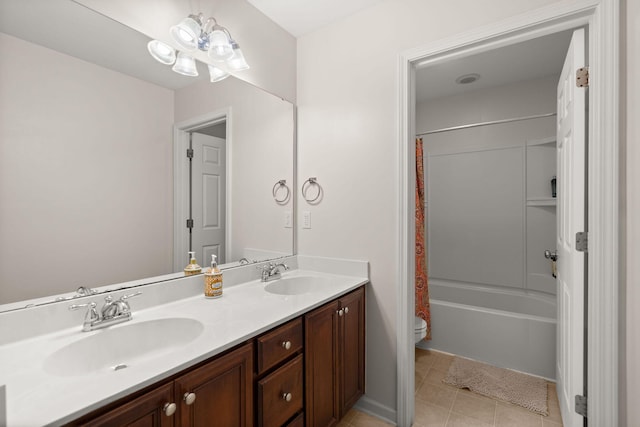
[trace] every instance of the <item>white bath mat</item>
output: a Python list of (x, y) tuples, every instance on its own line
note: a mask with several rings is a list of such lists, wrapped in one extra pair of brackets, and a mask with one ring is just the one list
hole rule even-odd
[(455, 356), (451, 364), (448, 373), (443, 382), (459, 388), (466, 388), (474, 392), (493, 398), (508, 402), (525, 408), (533, 412), (543, 415), (548, 416), (547, 389), (547, 382), (543, 379), (506, 369), (494, 367), (483, 363)]

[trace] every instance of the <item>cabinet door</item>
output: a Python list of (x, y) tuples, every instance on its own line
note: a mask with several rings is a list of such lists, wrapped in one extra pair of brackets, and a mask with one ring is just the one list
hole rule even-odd
[(339, 395), (340, 415), (341, 419), (364, 393), (365, 361), (365, 310), (364, 289), (360, 288), (356, 291), (345, 296), (340, 299), (340, 308), (343, 314), (340, 318), (340, 356), (338, 360), (340, 391)]
[(325, 427), (337, 424), (339, 417), (337, 377), (337, 367), (338, 347), (337, 343), (338, 331), (338, 312), (339, 304), (336, 300), (305, 315), (305, 397), (306, 427)]
[[(182, 376), (175, 380), (176, 400), (179, 404), (181, 427), (253, 427), (253, 345), (249, 343), (215, 360)], [(195, 397), (192, 403), (188, 401)]]
[(172, 383), (164, 385), (110, 411), (85, 423), (77, 424), (82, 426), (101, 427), (173, 427), (174, 423), (175, 415), (166, 415), (164, 410), (166, 405), (173, 403), (174, 396)]

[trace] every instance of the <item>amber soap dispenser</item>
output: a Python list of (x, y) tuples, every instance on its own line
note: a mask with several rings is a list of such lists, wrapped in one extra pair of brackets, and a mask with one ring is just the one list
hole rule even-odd
[(190, 262), (189, 263), (184, 269), (185, 276), (189, 276), (194, 275), (201, 273), (202, 269), (197, 263), (195, 256), (195, 252), (191, 251), (189, 252), (188, 253), (190, 258)]
[(210, 269), (206, 270), (204, 274), (204, 294), (206, 298), (218, 298), (222, 296), (223, 290), (223, 277), (221, 272), (217, 265), (216, 258), (217, 258), (215, 254), (212, 254), (211, 266)]

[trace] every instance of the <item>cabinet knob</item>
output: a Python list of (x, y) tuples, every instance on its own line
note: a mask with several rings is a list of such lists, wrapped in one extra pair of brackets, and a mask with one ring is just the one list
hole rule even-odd
[(343, 309), (339, 309), (337, 312), (337, 313), (340, 317), (343, 316), (344, 312), (344, 310)]
[(292, 394), (290, 393), (283, 393), (282, 397), (284, 401), (290, 402), (292, 398)]
[(282, 347), (287, 350), (289, 350), (290, 349), (292, 344), (291, 343), (290, 341), (285, 341), (283, 342), (282, 343)]
[(165, 403), (165, 405), (163, 407), (163, 411), (166, 416), (171, 416), (176, 412), (177, 406), (175, 403)]
[(191, 392), (188, 392), (184, 394), (183, 398), (184, 402), (188, 405), (190, 405), (194, 403), (196, 399), (196, 394)]
[(347, 314), (348, 314), (349, 310), (349, 308), (347, 307), (344, 308), (344, 313)]

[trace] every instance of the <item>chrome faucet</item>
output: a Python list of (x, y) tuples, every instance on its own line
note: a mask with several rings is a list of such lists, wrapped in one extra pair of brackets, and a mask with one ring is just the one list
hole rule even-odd
[(76, 304), (69, 306), (69, 310), (76, 310), (83, 307), (89, 307), (85, 316), (82, 330), (86, 332), (102, 328), (130, 320), (132, 316), (128, 299), (143, 294), (141, 291), (128, 295), (124, 295), (114, 302), (113, 297), (109, 295), (105, 297), (105, 302), (102, 308), (98, 312), (96, 303), (92, 302), (84, 304)]
[(287, 265), (283, 263), (273, 264), (275, 263), (269, 263), (257, 268), (261, 269), (261, 281), (266, 282), (277, 279), (281, 278), (281, 272), (280, 268), (282, 267), (285, 271), (290, 269)]

